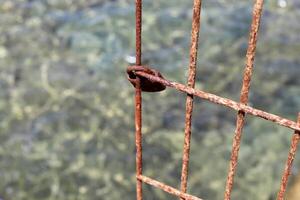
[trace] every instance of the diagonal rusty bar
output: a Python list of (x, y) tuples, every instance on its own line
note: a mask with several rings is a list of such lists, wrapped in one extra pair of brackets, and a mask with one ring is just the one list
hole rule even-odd
[[(136, 131), (135, 135), (136, 151), (136, 175), (138, 176), (142, 174), (142, 120), (142, 99), (141, 82), (139, 77), (136, 77), (135, 98), (135, 127)], [(136, 0), (136, 65), (141, 65), (141, 48), (142, 48), (141, 44), (142, 20), (142, 0)], [(137, 200), (141, 200), (143, 199), (142, 192), (142, 181), (138, 179), (137, 178), (136, 187), (136, 192)]]
[[(246, 65), (244, 73), (243, 83), (241, 93), (240, 101), (243, 105), (248, 103), (251, 78), (253, 70), (255, 54), (258, 32), (260, 24), (261, 17), (263, 5), (263, 0), (256, 0), (253, 11), (253, 15), (250, 34), (246, 58)], [(234, 182), (234, 178), (237, 168), (238, 161), (238, 157), (243, 129), (245, 121), (245, 112), (239, 111), (237, 115), (236, 127), (234, 139), (233, 141), (231, 157), (225, 189), (224, 200), (230, 200), (230, 198)]]
[(242, 111), (248, 114), (262, 118), (266, 120), (271, 121), (279, 125), (295, 130), (300, 131), (300, 127), (297, 123), (293, 121), (261, 110), (253, 108), (250, 106), (240, 103), (234, 101), (230, 99), (225, 98), (200, 90), (188, 87), (188, 86), (178, 83), (167, 80), (153, 75), (142, 72), (138, 71), (140, 72), (136, 72), (136, 75), (147, 78), (148, 79), (155, 82), (158, 82), (165, 85), (165, 86), (173, 88), (182, 92), (184, 92), (198, 97), (214, 103), (228, 107), (237, 111)]
[[(190, 56), (189, 73), (187, 85), (192, 88), (196, 87), (195, 86), (196, 69), (197, 61), (197, 55), (199, 35), (200, 26), (201, 4), (202, 0), (194, 0), (192, 28), (191, 37)], [(187, 189), (188, 170), (189, 166), (190, 144), (191, 136), (191, 126), (193, 106), (193, 95), (189, 94), (187, 95), (186, 104), (185, 129), (184, 145), (183, 150), (182, 168), (181, 179), (181, 191), (186, 193)]]
[[(288, 182), (289, 175), (290, 175), (293, 162), (294, 161), (297, 150), (298, 145), (300, 141), (300, 131), (295, 131), (295, 132), (292, 138), (290, 150), (287, 161), (285, 167), (284, 173), (283, 174), (279, 192), (278, 193), (277, 200), (284, 200), (284, 197), (286, 190)], [(298, 115), (298, 123), (300, 127), (300, 112)]]
[(141, 175), (137, 177), (140, 180), (150, 185), (160, 189), (168, 193), (186, 200), (203, 200), (199, 198), (186, 193), (180, 191), (170, 186), (155, 180), (145, 176)]

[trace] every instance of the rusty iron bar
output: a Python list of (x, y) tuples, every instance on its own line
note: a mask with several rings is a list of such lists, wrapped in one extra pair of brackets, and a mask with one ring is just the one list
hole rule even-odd
[[(137, 78), (137, 83), (135, 91), (135, 122), (136, 136), (135, 140), (136, 146), (136, 175), (141, 175), (142, 173), (142, 131), (141, 133), (142, 125), (142, 100), (141, 95), (142, 91), (141, 91), (139, 78)], [(137, 180), (136, 187), (137, 196), (137, 200), (142, 200), (142, 182), (139, 180)]]
[[(246, 58), (246, 63), (240, 99), (239, 103), (232, 100), (199, 90), (194, 89), (195, 85), (195, 81), (197, 60), (197, 52), (200, 26), (201, 0), (194, 0), (193, 15), (192, 31), (190, 53), (190, 60), (188, 81), (187, 85), (169, 81), (164, 78), (158, 71), (142, 66), (141, 52), (142, 46), (141, 42), (142, 38), (142, 0), (136, 0), (136, 65), (128, 67), (127, 71), (129, 81), (135, 86), (135, 118), (136, 140), (136, 172), (137, 182), (136, 186), (137, 200), (142, 200), (142, 186), (143, 182), (161, 189), (182, 199), (191, 200), (202, 200), (186, 193), (187, 187), (188, 171), (190, 150), (191, 130), (191, 125), (193, 106), (193, 97), (196, 96), (208, 101), (225, 106), (238, 111), (236, 125), (235, 135), (234, 137), (229, 169), (224, 196), (224, 200), (230, 200), (230, 198), (234, 182), (234, 176), (236, 172), (238, 160), (238, 156), (243, 129), (245, 121), (245, 115), (248, 114), (262, 118), (276, 123), (283, 126), (293, 129), (295, 133), (292, 138), (291, 147), (277, 198), (279, 200), (283, 200), (287, 185), (292, 165), (300, 138), (300, 113), (297, 122), (248, 106), (249, 92), (254, 63), (256, 46), (263, 5), (264, 0), (256, 0), (253, 11), (253, 16)], [(145, 176), (142, 175), (142, 91), (151, 92), (156, 92), (164, 90), (166, 86), (187, 93), (185, 127), (185, 133), (181, 181), (181, 191)]]
[[(277, 200), (284, 200), (284, 197), (286, 190), (288, 182), (289, 175), (291, 174), (291, 170), (295, 157), (297, 150), (298, 145), (300, 141), (300, 131), (295, 131), (295, 132), (292, 138), (291, 145), (287, 161), (285, 167), (281, 182), (280, 189), (277, 196)], [(300, 112), (298, 115), (298, 123), (300, 127)]]
[[(194, 0), (193, 13), (192, 27), (191, 36), (190, 55), (189, 72), (187, 84), (189, 87), (194, 88), (195, 86), (197, 60), (198, 44), (200, 27), (201, 5), (202, 0)], [(185, 134), (184, 139), (183, 156), (182, 161), (181, 184), (181, 191), (185, 193), (186, 193), (187, 189), (188, 172), (189, 166), (190, 149), (191, 133), (192, 122), (193, 100), (193, 95), (187, 93), (186, 104), (185, 129), (184, 134)]]
[[(136, 153), (136, 176), (138, 176), (142, 174), (142, 97), (141, 82), (139, 77), (136, 77), (135, 82), (136, 80), (135, 95), (135, 127), (136, 131), (135, 135)], [(141, 59), (142, 39), (142, 0), (136, 0), (136, 65), (140, 66), (142, 63)], [(143, 199), (142, 190), (142, 181), (138, 179), (136, 181), (136, 192), (137, 200), (141, 200)]]
[[(252, 74), (253, 73), (254, 61), (256, 49), (257, 40), (260, 24), (264, 0), (256, 0), (253, 10), (253, 15), (250, 33), (247, 52), (246, 57), (246, 63), (243, 80), (240, 99), (240, 103), (244, 104), (248, 104), (249, 96), (249, 92)], [(224, 196), (224, 200), (230, 200), (233, 186), (234, 182), (234, 177), (236, 173), (238, 162), (238, 157), (240, 146), (242, 135), (243, 128), (245, 123), (245, 112), (241, 110), (237, 113), (236, 127), (232, 147), (232, 149), (229, 167), (227, 179), (226, 183)]]
[(142, 27), (142, 0), (136, 0), (136, 65), (141, 65), (142, 61)]
[(180, 83), (174, 82), (148, 74), (144, 72), (138, 71), (136, 75), (147, 78), (152, 81), (155, 82), (159, 82), (165, 85), (165, 86), (173, 88), (182, 92), (190, 94), (211, 102), (228, 107), (237, 111), (242, 111), (248, 114), (262, 118), (266, 120), (271, 121), (279, 125), (295, 130), (300, 131), (300, 126), (295, 122), (291, 120), (263, 111), (241, 103), (236, 102), (230, 99), (222, 97), (200, 90), (192, 88)]
[(199, 198), (186, 193), (180, 191), (170, 186), (155, 180), (145, 176), (141, 175), (137, 177), (140, 181), (144, 181), (143, 182), (160, 189), (168, 193), (181, 198), (185, 200), (203, 200)]

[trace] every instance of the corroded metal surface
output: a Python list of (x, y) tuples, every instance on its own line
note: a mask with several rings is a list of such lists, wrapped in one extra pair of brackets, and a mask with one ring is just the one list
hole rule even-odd
[[(277, 124), (295, 130), (292, 140), (290, 150), (277, 199), (283, 200), (292, 166), (300, 139), (300, 113), (297, 122), (248, 106), (249, 92), (254, 63), (255, 53), (258, 33), (261, 17), (263, 4), (263, 0), (256, 0), (253, 11), (253, 16), (246, 59), (246, 63), (240, 99), (240, 103), (230, 99), (221, 97), (204, 91), (195, 89), (195, 82), (197, 58), (197, 52), (200, 24), (201, 0), (194, 0), (193, 17), (191, 40), (189, 73), (187, 86), (185, 85), (167, 80), (156, 70), (143, 66), (141, 60), (142, 48), (141, 44), (142, 22), (142, 0), (136, 0), (136, 65), (127, 67), (127, 78), (135, 88), (135, 117), (136, 139), (136, 173), (137, 183), (136, 187), (137, 195), (137, 200), (142, 200), (142, 184), (143, 182), (161, 189), (166, 192), (186, 200), (202, 200), (199, 198), (186, 193), (187, 187), (189, 161), (191, 132), (191, 125), (193, 105), (193, 97), (196, 96), (216, 104), (222, 105), (237, 111), (237, 116), (236, 127), (229, 169), (224, 198), (226, 200), (230, 200), (232, 190), (238, 161), (238, 155), (246, 114), (256, 116), (273, 122)], [(185, 133), (182, 168), (181, 181), (181, 191), (163, 183), (142, 175), (142, 92), (156, 92), (164, 90), (167, 86), (187, 94), (186, 106)]]
[[(142, 125), (142, 106), (140, 82), (139, 78), (137, 78), (135, 93), (135, 118), (136, 138), (136, 174), (137, 176), (142, 174), (142, 131), (141, 133)], [(136, 191), (137, 189), (137, 200), (142, 200), (142, 182), (139, 180), (137, 180)]]
[(190, 94), (211, 102), (228, 107), (237, 111), (242, 111), (248, 114), (262, 118), (266, 120), (271, 121), (279, 125), (295, 130), (300, 131), (300, 126), (294, 121), (263, 111), (241, 103), (236, 102), (227, 98), (221, 97), (201, 90), (188, 87), (188, 86), (175, 82), (174, 82), (154, 76), (148, 74), (143, 72), (137, 72), (136, 74), (140, 76), (148, 78), (161, 83), (168, 87), (170, 87), (180, 91), (183, 92)]
[[(277, 200), (284, 200), (284, 197), (288, 183), (288, 179), (291, 173), (292, 166), (297, 150), (298, 145), (300, 141), (300, 131), (295, 131), (295, 132), (292, 138), (290, 150), (287, 161), (285, 167), (281, 182), (280, 189), (277, 198)], [(298, 123), (300, 127), (300, 112), (298, 115)]]
[[(131, 82), (134, 87), (136, 87), (137, 83), (137, 78), (136, 73), (137, 71), (141, 71), (158, 77), (163, 78), (163, 76), (157, 70), (151, 69), (147, 67), (141, 66), (129, 66), (127, 69), (127, 79)], [(139, 78), (141, 89), (144, 92), (157, 92), (162, 91), (167, 87), (162, 84), (158, 82), (155, 82), (145, 78), (141, 77), (139, 77)]]
[(138, 176), (138, 179), (148, 184), (158, 188), (168, 193), (186, 200), (203, 200), (199, 198), (185, 193), (178, 190), (170, 186), (155, 180), (145, 176), (141, 175), (142, 176)]
[(142, 0), (136, 0), (136, 65), (141, 65), (142, 61), (141, 62), (142, 56), (142, 23)]
[[(261, 19), (263, 4), (264, 0), (256, 0), (253, 11), (253, 15), (248, 46), (246, 57), (246, 64), (244, 74), (242, 87), (241, 92), (240, 101), (243, 105), (248, 103), (249, 95), (250, 84), (253, 71), (256, 48), (258, 33), (259, 28)], [(230, 200), (232, 190), (234, 182), (234, 177), (236, 173), (238, 161), (238, 156), (239, 152), (243, 129), (245, 121), (245, 112), (241, 111), (238, 111), (236, 124), (236, 128), (235, 132), (232, 146), (232, 150), (229, 167), (226, 185), (225, 188), (224, 200)]]
[[(138, 176), (142, 174), (142, 97), (141, 82), (139, 77), (136, 77), (135, 82), (135, 127), (136, 131), (135, 135), (136, 151), (136, 176)], [(141, 65), (141, 50), (142, 46), (141, 42), (142, 22), (142, 0), (136, 0), (136, 65)], [(136, 187), (137, 200), (141, 200), (143, 199), (142, 194), (142, 181), (138, 179), (137, 178)]]
[[(196, 71), (197, 59), (197, 54), (199, 35), (200, 26), (201, 4), (201, 0), (194, 0), (193, 12), (193, 16), (191, 36), (190, 57), (189, 72), (187, 85), (192, 88), (196, 87), (195, 86)], [(188, 172), (189, 164), (190, 147), (191, 133), (192, 122), (193, 100), (193, 95), (189, 94), (187, 95), (186, 104), (185, 129), (184, 145), (183, 150), (182, 168), (181, 177), (181, 191), (186, 193), (187, 189)]]

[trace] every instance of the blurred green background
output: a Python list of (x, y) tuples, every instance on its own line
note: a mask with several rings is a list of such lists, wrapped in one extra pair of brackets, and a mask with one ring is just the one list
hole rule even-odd
[[(134, 60), (135, 44), (135, 0), (1, 0), (0, 7), (0, 180), (0, 198), (4, 200), (107, 200), (135, 200), (134, 90), (126, 79), (125, 68)], [(250, 97), (251, 106), (295, 120), (300, 109), (300, 53), (300, 4), (298, 0), (266, 0), (263, 14)], [(249, 28), (251, 21), (252, 0), (204, 0), (203, 5), (198, 67), (196, 87), (238, 101), (245, 58)], [(189, 193), (205, 199), (222, 199), (235, 124), (236, 113), (232, 110), (197, 99), (194, 110), (189, 189)], [(248, 116), (241, 147), (238, 168), (232, 199), (239, 200), (275, 200), (288, 151), (292, 131), (263, 120)], [(185, 95), (169, 88), (162, 93), (144, 94), (143, 144), (144, 148), (144, 174), (178, 188), (180, 178), (184, 123)], [(188, 64), (192, 9), (193, 0), (144, 0), (143, 39), (143, 63), (160, 70), (165, 77), (182, 83), (186, 82)], [(145, 199), (177, 199), (159, 190), (144, 185)], [(298, 152), (290, 184), (292, 188), (300, 169), (300, 157)], [(300, 199), (289, 196), (289, 200)]]

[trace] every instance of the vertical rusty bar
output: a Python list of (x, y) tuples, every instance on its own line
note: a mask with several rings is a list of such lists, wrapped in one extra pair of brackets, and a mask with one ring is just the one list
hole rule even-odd
[[(190, 57), (189, 71), (188, 82), (188, 86), (194, 88), (195, 86), (196, 69), (197, 61), (197, 55), (198, 45), (200, 26), (201, 4), (202, 0), (194, 0), (193, 12), (193, 16), (191, 36)], [(192, 119), (193, 101), (193, 95), (187, 95), (186, 103), (186, 107), (185, 128), (185, 136), (184, 141), (183, 158), (181, 178), (181, 191), (185, 193), (187, 189), (188, 170), (189, 166), (190, 143), (191, 137), (191, 123)]]
[[(136, 144), (136, 176), (142, 175), (142, 134), (141, 130), (142, 126), (142, 102), (141, 93), (140, 80), (137, 80), (136, 88), (135, 93), (135, 118), (136, 138), (135, 140)], [(137, 180), (136, 188), (137, 196), (137, 200), (141, 200), (143, 199), (142, 194), (142, 181), (138, 179)]]
[(142, 0), (136, 0), (136, 64), (137, 66), (141, 65), (141, 57), (142, 43), (141, 45), (142, 37)]
[[(293, 162), (294, 161), (297, 150), (298, 145), (300, 141), (300, 132), (296, 130), (292, 138), (290, 150), (287, 161), (285, 167), (281, 182), (280, 189), (277, 196), (277, 200), (284, 200), (284, 197), (286, 190), (288, 182), (289, 175), (290, 175)], [(300, 112), (298, 115), (298, 124), (300, 127)]]
[[(258, 32), (260, 24), (262, 12), (263, 4), (264, 0), (256, 0), (255, 4), (254, 4), (252, 21), (250, 35), (248, 43), (248, 47), (246, 57), (246, 64), (244, 74), (243, 82), (241, 92), (240, 101), (243, 105), (248, 103), (251, 78), (253, 70), (254, 62)], [(228, 175), (226, 185), (225, 191), (224, 200), (230, 200), (232, 190), (234, 182), (234, 176), (236, 172), (238, 160), (238, 155), (240, 147), (242, 132), (244, 126), (245, 118), (245, 112), (239, 110), (237, 117), (235, 134), (233, 142), (230, 162)]]
[[(138, 177), (143, 174), (142, 173), (142, 130), (141, 132), (142, 126), (142, 94), (140, 82), (140, 78), (136, 77), (135, 102), (135, 127), (136, 131), (135, 135), (136, 139), (136, 177)], [(141, 52), (142, 46), (141, 42), (142, 38), (141, 34), (142, 32), (142, 0), (136, 0), (136, 65), (141, 65)], [(136, 181), (136, 190), (137, 200), (141, 200), (143, 199), (142, 192), (142, 181), (137, 178)]]

